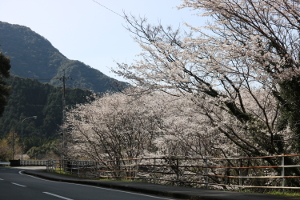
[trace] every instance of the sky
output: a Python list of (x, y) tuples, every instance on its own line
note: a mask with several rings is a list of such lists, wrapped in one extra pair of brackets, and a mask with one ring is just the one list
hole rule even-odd
[(16, 24), (28, 27), (35, 32), (41, 35), (51, 42), (53, 46), (59, 50), (63, 55), (72, 60), (78, 60), (96, 69), (113, 78), (124, 81), (124, 79), (113, 74), (110, 69), (117, 66), (116, 62), (130, 64), (139, 59), (136, 55), (140, 53), (141, 49), (138, 44), (133, 41), (132, 34), (124, 27), (127, 26), (125, 21), (121, 16), (123, 12), (137, 16), (146, 17), (150, 23), (157, 24), (170, 25), (175, 28), (179, 27), (184, 27), (183, 23), (186, 22), (195, 26), (200, 26), (205, 24), (205, 20), (195, 15), (196, 12), (188, 8), (180, 10), (176, 8), (181, 4), (181, 0), (0, 0), (0, 21)]

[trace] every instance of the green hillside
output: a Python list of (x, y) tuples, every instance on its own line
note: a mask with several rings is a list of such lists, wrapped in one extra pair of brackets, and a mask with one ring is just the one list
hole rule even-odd
[[(55, 48), (52, 45), (47, 39), (36, 33), (29, 28), (24, 26), (8, 24), (10, 23), (0, 22), (0, 51), (11, 59), (11, 75), (14, 75), (27, 78), (33, 78), (43, 82), (47, 82), (55, 86), (62, 86), (62, 82), (58, 79), (63, 76), (65, 71), (65, 75), (72, 78), (72, 80), (67, 81), (67, 87), (76, 88), (88, 89), (98, 93), (102, 93), (109, 90), (113, 91), (117, 90), (116, 85), (121, 86), (125, 86), (128, 84), (116, 80), (105, 75), (101, 72), (79, 61), (74, 60), (70, 60), (67, 58)], [(78, 47), (80, 51), (80, 45)]]
[[(49, 84), (39, 82), (39, 81), (32, 79), (13, 76), (5, 81), (12, 87), (8, 100), (8, 104), (5, 109), (3, 115), (0, 119), (0, 139), (8, 135), (10, 131), (13, 131), (20, 135), (21, 131), (21, 122), (25, 117), (37, 116), (37, 120), (29, 119), (23, 122), (23, 133), (25, 140), (26, 151), (32, 147), (42, 145), (44, 141), (51, 139), (59, 138), (60, 129), (59, 128), (62, 122), (62, 87), (55, 87)], [(88, 90), (66, 88), (66, 103), (67, 107), (73, 106), (79, 103), (84, 103), (88, 100), (85, 98), (89, 96), (93, 93)]]
[[(42, 158), (50, 152), (57, 154), (57, 146), (61, 137), (60, 132), (60, 126), (62, 123), (62, 76), (68, 77), (66, 84), (66, 107), (73, 106), (78, 103), (84, 103), (87, 101), (86, 97), (90, 96), (92, 92), (99, 93), (103, 93), (109, 91), (117, 91), (128, 84), (111, 78), (79, 61), (68, 59), (55, 48), (52, 45), (48, 40), (33, 31), (29, 27), (0, 22), (0, 51), (6, 56), (10, 57), (11, 71), (11, 77), (4, 81), (12, 87), (8, 99), (8, 104), (5, 108), (3, 115), (0, 119), (0, 159), (6, 160), (11, 158), (12, 141), (16, 141), (20, 148), (21, 127), (23, 123), (23, 132), (25, 147), (24, 151), (32, 158)], [(23, 119), (37, 115), (37, 119), (29, 119), (21, 123)], [(17, 138), (12, 140), (12, 135)]]

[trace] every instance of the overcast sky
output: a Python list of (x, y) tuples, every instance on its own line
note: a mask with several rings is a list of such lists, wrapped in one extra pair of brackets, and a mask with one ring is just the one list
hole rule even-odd
[(121, 77), (117, 77), (110, 72), (110, 68), (116, 67), (116, 62), (133, 63), (133, 59), (137, 59), (136, 55), (141, 52), (140, 48), (133, 40), (131, 35), (124, 27), (127, 23), (118, 14), (122, 15), (123, 11), (136, 16), (146, 16), (150, 22), (157, 24), (160, 20), (163, 25), (171, 25), (174, 27), (183, 26), (182, 23), (186, 22), (196, 26), (200, 26), (204, 24), (204, 20), (197, 16), (189, 9), (178, 10), (176, 7), (181, 4), (181, 0), (81, 0), (0, 0), (0, 21), (26, 26), (30, 28), (50, 41), (52, 45), (68, 58), (74, 60), (78, 60), (94, 68), (99, 70), (105, 74), (116, 79), (123, 80)]

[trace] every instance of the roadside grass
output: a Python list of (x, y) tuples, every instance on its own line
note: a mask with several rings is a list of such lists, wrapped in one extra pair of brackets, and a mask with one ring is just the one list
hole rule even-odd
[(12, 167), (9, 165), (0, 165), (0, 167)]
[(286, 191), (288, 192), (276, 191), (272, 191), (270, 192), (266, 192), (266, 194), (268, 194), (280, 196), (295, 197), (300, 197), (300, 192), (290, 192)]
[[(277, 191), (261, 192), (249, 190), (243, 190), (238, 192), (247, 193), (256, 193), (267, 194), (279, 196), (294, 197), (300, 197), (300, 192), (296, 192), (284, 191), (286, 192), (281, 191)], [(84, 179), (89, 179), (103, 181), (112, 181), (129, 182), (144, 182), (142, 181), (135, 180), (129, 179), (107, 179), (101, 178), (103, 179), (91, 178), (87, 178), (87, 177)], [(72, 174), (59, 169), (57, 169), (53, 172), (49, 172), (51, 173), (55, 173), (70, 176), (75, 177), (79, 177), (75, 174)]]
[(278, 196), (293, 197), (300, 197), (300, 192), (288, 191), (262, 191), (258, 192), (260, 191), (246, 190), (240, 190), (237, 192), (246, 193), (251, 193), (266, 194)]
[(71, 173), (60, 170), (55, 170), (55, 173), (66, 175), (73, 175)]
[(77, 176), (68, 172), (62, 171), (64, 170), (56, 169), (52, 172), (48, 172), (50, 173), (54, 173), (64, 175), (70, 176), (77, 177)]
[(99, 178), (101, 179), (96, 178), (80, 177), (79, 177), (75, 174), (70, 174), (72, 173), (68, 172), (58, 169), (54, 170), (56, 171), (50, 172), (48, 173), (53, 173), (69, 176), (81, 178), (88, 179), (103, 181), (113, 181), (128, 182), (142, 182), (142, 181), (127, 179), (107, 179), (101, 178), (103, 179)]
[(111, 181), (126, 182), (143, 182), (141, 181), (134, 180), (128, 179), (97, 179), (95, 180), (106, 181)]

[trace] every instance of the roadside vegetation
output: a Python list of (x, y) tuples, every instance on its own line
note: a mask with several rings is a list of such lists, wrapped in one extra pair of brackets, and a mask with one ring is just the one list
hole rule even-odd
[[(290, 0), (271, 1), (267, 0), (248, 0), (244, 1), (220, 0), (184, 0), (180, 8), (193, 10), (203, 17), (210, 18), (206, 27), (194, 27), (187, 25), (191, 32), (159, 24), (149, 24), (146, 19), (124, 14), (128, 24), (128, 29), (142, 48), (140, 59), (130, 65), (119, 63), (114, 72), (130, 81), (132, 87), (120, 93), (108, 94), (68, 111), (65, 127), (67, 131), (67, 145), (64, 153), (69, 158), (84, 158), (96, 161), (115, 160), (113, 168), (117, 169), (121, 159), (131, 158), (163, 156), (214, 157), (253, 157), (300, 153), (300, 105), (299, 34), (300, 28), (298, 24), (300, 5), (298, 1)], [(300, 159), (296, 157), (285, 157), (285, 165), (297, 165)], [(286, 175), (300, 175), (300, 168), (285, 168)], [(268, 165), (280, 165), (277, 160), (267, 159)], [(299, 180), (288, 181), (289, 186), (298, 186)], [(280, 170), (275, 168), (277, 174)]]

